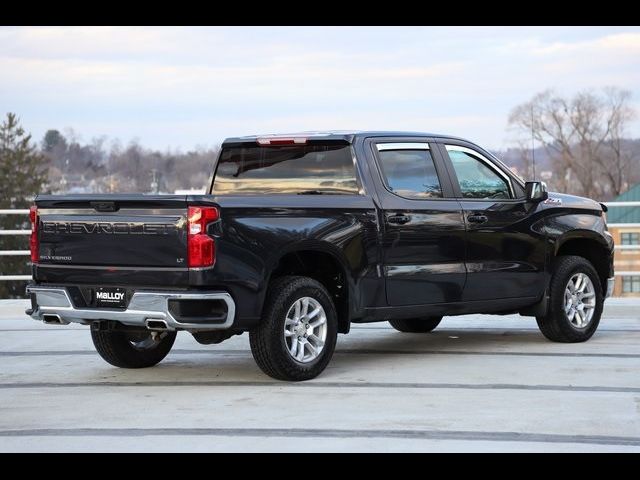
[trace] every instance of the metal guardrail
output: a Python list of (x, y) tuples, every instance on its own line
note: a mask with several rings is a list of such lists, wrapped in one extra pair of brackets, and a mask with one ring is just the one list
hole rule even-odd
[[(627, 201), (623, 202), (602, 202), (609, 207), (640, 207), (640, 201)], [(0, 209), (0, 215), (29, 215), (29, 209)], [(30, 255), (30, 250), (6, 250), (0, 252), (0, 256), (26, 256)], [(31, 280), (31, 275), (0, 275), (0, 281), (23, 280)], [(0, 230), (0, 235), (30, 235), (31, 230)], [(610, 223), (608, 227), (623, 227), (640, 228), (640, 223)], [(640, 250), (640, 245), (616, 245), (615, 250)], [(631, 271), (615, 272), (616, 275), (640, 275), (640, 272)]]
[(27, 281), (32, 279), (32, 275), (2, 275), (1, 277), (0, 275), (0, 280), (5, 281)]
[(0, 214), (9, 215), (13, 214), (16, 215), (28, 215), (29, 213), (29, 209), (0, 209)]
[(15, 235), (28, 235), (32, 232), (29, 230), (0, 230), (0, 235), (10, 236)]
[[(611, 207), (640, 207), (640, 201), (623, 201), (619, 202), (603, 202), (606, 206)], [(640, 223), (607, 223), (608, 227), (621, 228), (640, 228)], [(630, 249), (639, 248), (634, 245), (627, 246), (621, 246), (616, 245), (616, 248), (625, 249), (627, 249), (626, 247), (632, 247)]]
[[(0, 215), (29, 215), (29, 209), (0, 209)], [(31, 230), (0, 230), (0, 235), (30, 235)], [(0, 255), (10, 255), (7, 253), (2, 253), (8, 251), (0, 251)], [(22, 251), (12, 251), (15, 252), (24, 252)], [(20, 253), (21, 255), (25, 253)], [(14, 255), (18, 255), (17, 253)]]
[(640, 202), (638, 201), (620, 201), (616, 202), (601, 202), (608, 206), (623, 207), (628, 206), (626, 207), (640, 206)]
[[(31, 280), (31, 275), (0, 275), (0, 281), (20, 281)], [(0, 209), (0, 215), (22, 215), (29, 216), (29, 209)], [(0, 252), (0, 256), (30, 256), (30, 250), (5, 250)], [(0, 235), (30, 235), (31, 230), (0, 230)]]

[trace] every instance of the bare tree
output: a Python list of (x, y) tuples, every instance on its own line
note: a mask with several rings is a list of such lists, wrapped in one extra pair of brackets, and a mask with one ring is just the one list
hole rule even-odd
[(589, 91), (576, 94), (573, 98), (565, 98), (550, 90), (538, 94), (529, 101), (514, 108), (509, 117), (509, 125), (519, 130), (523, 136), (533, 136), (538, 143), (543, 146), (553, 161), (554, 170), (553, 183), (556, 189), (593, 197), (606, 198), (620, 194), (626, 187), (626, 180), (630, 173), (633, 159), (629, 149), (625, 147), (624, 135), (627, 125), (634, 117), (635, 113), (630, 104), (630, 92), (609, 86), (598, 93)]
[(634, 150), (630, 148), (629, 142), (625, 138), (627, 124), (635, 118), (636, 113), (630, 106), (631, 94), (627, 91), (609, 87), (605, 91), (607, 106), (611, 114), (608, 120), (607, 129), (608, 136), (605, 146), (608, 150), (607, 154), (600, 157), (601, 161), (600, 165), (609, 182), (614, 196), (621, 194), (628, 189), (634, 179), (632, 175), (633, 160), (637, 160)]

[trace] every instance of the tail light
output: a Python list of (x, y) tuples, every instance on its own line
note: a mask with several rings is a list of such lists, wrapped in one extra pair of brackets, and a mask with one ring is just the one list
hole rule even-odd
[(30, 249), (32, 263), (38, 263), (39, 259), (39, 253), (38, 230), (38, 215), (37, 206), (34, 205), (30, 207), (29, 217), (31, 222)]
[(206, 234), (207, 225), (219, 219), (219, 212), (217, 208), (213, 207), (194, 207), (188, 207), (188, 266), (191, 268), (199, 268), (212, 267), (215, 262), (215, 240)]

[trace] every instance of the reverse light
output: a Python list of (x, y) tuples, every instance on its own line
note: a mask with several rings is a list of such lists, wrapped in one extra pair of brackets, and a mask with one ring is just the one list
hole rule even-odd
[(215, 262), (215, 240), (206, 234), (207, 225), (219, 219), (219, 212), (217, 208), (213, 207), (188, 207), (188, 229), (187, 233), (188, 245), (188, 266), (191, 268), (199, 268), (212, 267)]
[(31, 224), (30, 249), (31, 259), (32, 263), (38, 263), (39, 259), (39, 252), (38, 229), (38, 215), (37, 206), (30, 206), (29, 216)]
[(257, 143), (262, 146), (275, 146), (286, 145), (307, 144), (307, 138), (305, 137), (291, 136), (293, 137), (261, 137), (256, 139)]

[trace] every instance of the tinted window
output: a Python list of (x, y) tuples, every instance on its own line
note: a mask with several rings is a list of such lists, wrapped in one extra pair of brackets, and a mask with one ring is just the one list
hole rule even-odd
[(447, 149), (459, 182), (462, 196), (466, 198), (491, 199), (507, 199), (511, 197), (508, 182), (476, 157), (463, 151)]
[(250, 146), (224, 148), (219, 161), (212, 191), (218, 194), (291, 194), (318, 193), (353, 194), (358, 192), (354, 166), (349, 145), (327, 145), (281, 146), (264, 147)]
[(632, 232), (631, 233), (625, 232), (626, 233), (621, 233), (621, 244), (624, 245), (639, 245), (640, 243), (640, 233)]
[[(438, 198), (442, 197), (441, 188), (430, 151), (425, 149), (400, 149), (396, 150), (386, 149), (378, 151), (383, 175), (390, 191), (402, 197), (419, 199)], [(384, 143), (378, 146), (379, 150)]]
[(640, 293), (640, 276), (622, 276), (623, 293)]

